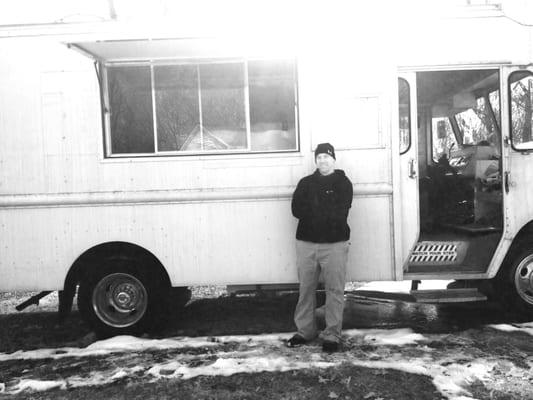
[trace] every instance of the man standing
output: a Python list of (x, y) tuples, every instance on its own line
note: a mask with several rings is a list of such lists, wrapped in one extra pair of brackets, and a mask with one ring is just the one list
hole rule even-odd
[(317, 336), (315, 316), (316, 300), (316, 290), (321, 269), (322, 270), (326, 293), (325, 315), (326, 329), (319, 335), (323, 341), (323, 351), (330, 352), (339, 351), (344, 303), (344, 293), (347, 257), (349, 244), (350, 230), (347, 219), (353, 196), (352, 184), (343, 171), (335, 168), (335, 154), (333, 146), (328, 143), (320, 143), (315, 150), (316, 171), (300, 180), (292, 197), (292, 213), (299, 221), (296, 234), (297, 266), (299, 282), (299, 298), (294, 317), (297, 332), (288, 342), (289, 348), (304, 344)]

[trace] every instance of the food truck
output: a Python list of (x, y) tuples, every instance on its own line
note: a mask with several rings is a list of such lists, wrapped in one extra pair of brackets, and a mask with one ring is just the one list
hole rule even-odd
[[(295, 251), (296, 220), (291, 214), (291, 196), (299, 179), (315, 170), (314, 149), (319, 142), (331, 142), (336, 148), (337, 164), (353, 181), (354, 197), (349, 216), (351, 234), (347, 281), (413, 280), (413, 295), (425, 301), (461, 301), (485, 299), (484, 287), (513, 310), (533, 313), (533, 30), (525, 2), (518, 10), (504, 1), (436, 8), (377, 2), (357, 6), (341, 3), (304, 5), (296, 2), (247, 5), (239, 2), (239, 9), (218, 6), (207, 16), (201, 2), (184, 11), (170, 1), (153, 4), (121, 19), (118, 0), (103, 20), (6, 25), (0, 26), (0, 238), (0, 291), (60, 292), (60, 312), (69, 311), (76, 291), (79, 311), (96, 330), (112, 334), (144, 331), (172, 297), (176, 307), (187, 301), (188, 286), (210, 284), (257, 289), (296, 284)], [(416, 289), (419, 280), (457, 280), (454, 288), (428, 293)]]

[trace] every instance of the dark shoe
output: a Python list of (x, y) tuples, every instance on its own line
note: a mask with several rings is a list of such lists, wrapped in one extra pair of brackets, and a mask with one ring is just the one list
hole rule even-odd
[(307, 339), (306, 341), (301, 335), (297, 334), (294, 335), (294, 336), (287, 341), (287, 346), (290, 347), (295, 347), (303, 345), (307, 343)]
[(323, 351), (329, 353), (331, 353), (339, 351), (339, 343), (325, 340), (323, 343), (322, 348)]

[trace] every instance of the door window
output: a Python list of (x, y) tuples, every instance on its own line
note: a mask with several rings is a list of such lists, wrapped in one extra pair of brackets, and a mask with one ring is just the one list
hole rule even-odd
[(409, 83), (404, 79), (399, 77), (398, 81), (399, 103), (399, 123), (400, 145), (400, 154), (404, 154), (409, 150), (411, 143), (411, 129), (410, 106), (410, 88)]
[(510, 111), (511, 119), (511, 137), (512, 145), (515, 150), (529, 150), (533, 149), (533, 135), (532, 131), (533, 119), (532, 105), (533, 99), (533, 74), (528, 71), (519, 71), (511, 74), (509, 80)]

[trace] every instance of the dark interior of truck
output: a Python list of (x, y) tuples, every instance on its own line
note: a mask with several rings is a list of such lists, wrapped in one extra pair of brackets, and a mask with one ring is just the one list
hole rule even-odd
[[(416, 73), (418, 128), (418, 154), (420, 229), (419, 243), (412, 254), (426, 257), (411, 257), (408, 272), (442, 272), (459, 271), (467, 273), (480, 273), (485, 272), (502, 235), (503, 211), (501, 151), (500, 82), (499, 71), (494, 69), (471, 69), (471, 70), (425, 71)], [(439, 252), (444, 248), (448, 250), (449, 257), (438, 257)], [(425, 251), (416, 253), (417, 248)]]

